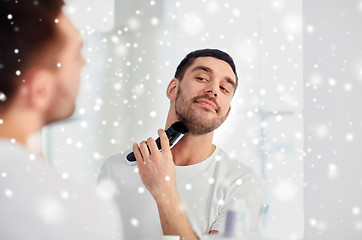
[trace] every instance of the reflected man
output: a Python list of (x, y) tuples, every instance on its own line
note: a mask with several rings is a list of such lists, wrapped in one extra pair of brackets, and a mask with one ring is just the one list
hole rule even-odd
[(0, 192), (0, 239), (92, 239), (96, 240), (103, 239), (115, 240), (123, 239), (121, 221), (116, 205), (111, 199), (102, 197), (87, 186), (81, 186), (64, 179), (53, 170), (46, 166), (46, 162), (43, 157), (36, 154), (29, 148), (29, 139), (46, 125), (66, 118), (72, 115), (74, 111), (80, 76), (80, 71), (85, 62), (81, 54), (82, 40), (78, 31), (62, 12), (63, 0), (42, 0), (30, 1), (0, 0), (0, 7)]
[(161, 141), (161, 151), (159, 151), (154, 140), (150, 138), (138, 144), (132, 145), (138, 166), (131, 167), (125, 164), (125, 154), (118, 154), (108, 159), (102, 167), (99, 179), (110, 178), (117, 184), (121, 196), (117, 200), (124, 214), (124, 220), (127, 230), (127, 239), (160, 238), (160, 235), (179, 235), (183, 239), (191, 240), (200, 238), (204, 234), (216, 233), (224, 231), (227, 213), (239, 199), (243, 199), (250, 213), (251, 228), (256, 230), (258, 214), (265, 200), (265, 192), (262, 179), (249, 168), (242, 164), (239, 159), (232, 159), (224, 152), (213, 144), (214, 130), (220, 126), (227, 118), (231, 108), (230, 104), (238, 84), (238, 80), (233, 59), (225, 52), (215, 49), (204, 49), (189, 53), (181, 62), (177, 68), (175, 75), (167, 87), (167, 96), (171, 101), (165, 128), (170, 127), (175, 121), (182, 121), (189, 131), (171, 150), (164, 130), (158, 131)]

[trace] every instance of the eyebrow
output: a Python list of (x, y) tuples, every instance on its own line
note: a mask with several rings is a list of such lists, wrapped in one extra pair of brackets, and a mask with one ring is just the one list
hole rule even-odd
[[(192, 69), (191, 72), (194, 72), (200, 70), (212, 73), (215, 72), (210, 68), (205, 66), (199, 65), (201, 66), (197, 66)], [(235, 90), (236, 88), (236, 83), (230, 78), (226, 76), (225, 79), (228, 83), (232, 85)]]

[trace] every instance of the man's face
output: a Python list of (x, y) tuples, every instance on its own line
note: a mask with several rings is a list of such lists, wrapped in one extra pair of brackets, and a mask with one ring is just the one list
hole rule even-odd
[(224, 122), (228, 115), (230, 108), (230, 103), (235, 90), (236, 82), (236, 77), (229, 64), (224, 61), (211, 57), (200, 57), (195, 59), (193, 64), (187, 69), (182, 80), (180, 82), (175, 102), (175, 109), (178, 119), (183, 122), (192, 134), (200, 135), (208, 133), (214, 130)]
[(64, 42), (62, 48), (59, 53), (59, 57), (58, 68), (55, 72), (55, 90), (49, 110), (47, 114), (48, 122), (64, 119), (72, 115), (75, 109), (75, 104), (79, 86), (81, 68), (85, 65), (85, 61), (81, 53), (81, 49), (83, 44), (79, 31), (75, 28), (68, 18), (64, 14), (60, 14), (57, 25), (60, 32), (63, 37)]

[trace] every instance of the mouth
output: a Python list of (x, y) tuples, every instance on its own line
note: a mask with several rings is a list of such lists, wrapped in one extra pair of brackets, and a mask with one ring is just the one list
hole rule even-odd
[(209, 100), (205, 99), (200, 99), (196, 101), (197, 104), (203, 107), (213, 111), (216, 112), (217, 112), (217, 108), (216, 104)]

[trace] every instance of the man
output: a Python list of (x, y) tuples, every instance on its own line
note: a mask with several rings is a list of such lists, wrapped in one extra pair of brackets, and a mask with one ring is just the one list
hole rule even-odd
[[(237, 76), (233, 60), (229, 55), (219, 50), (211, 49), (205, 49), (192, 52), (185, 57), (177, 68), (175, 76), (168, 85), (167, 96), (171, 101), (166, 124), (166, 129), (177, 121), (182, 121), (189, 131), (171, 150), (164, 130), (158, 130), (161, 142), (161, 151), (159, 151), (154, 140), (150, 138), (138, 144), (133, 144), (133, 149), (137, 162), (138, 167), (130, 167), (125, 164), (125, 155), (121, 154), (116, 155), (107, 160), (102, 167), (99, 179), (111, 179), (117, 184), (117, 188), (123, 197), (118, 199), (124, 218), (128, 239), (159, 238), (162, 233), (166, 235), (178, 235), (187, 240), (197, 239), (206, 234), (223, 232), (225, 228), (227, 213), (239, 199), (243, 199), (251, 214), (250, 221), (252, 231), (257, 229), (258, 215), (264, 202), (265, 194), (262, 181), (253, 171), (236, 160), (230, 158), (212, 143), (214, 130), (222, 124), (230, 113), (230, 103), (238, 84)], [(144, 186), (149, 190), (144, 192)]]
[(42, 0), (30, 1), (0, 0), (0, 7), (0, 239), (95, 239), (122, 239), (121, 224), (118, 210), (115, 204), (108, 198), (85, 186), (79, 186), (64, 179), (47, 167), (43, 158), (32, 152), (29, 148), (29, 138), (47, 124), (69, 117), (74, 111), (81, 69), (85, 62), (81, 54), (82, 42), (80, 34), (62, 12), (63, 0)]

